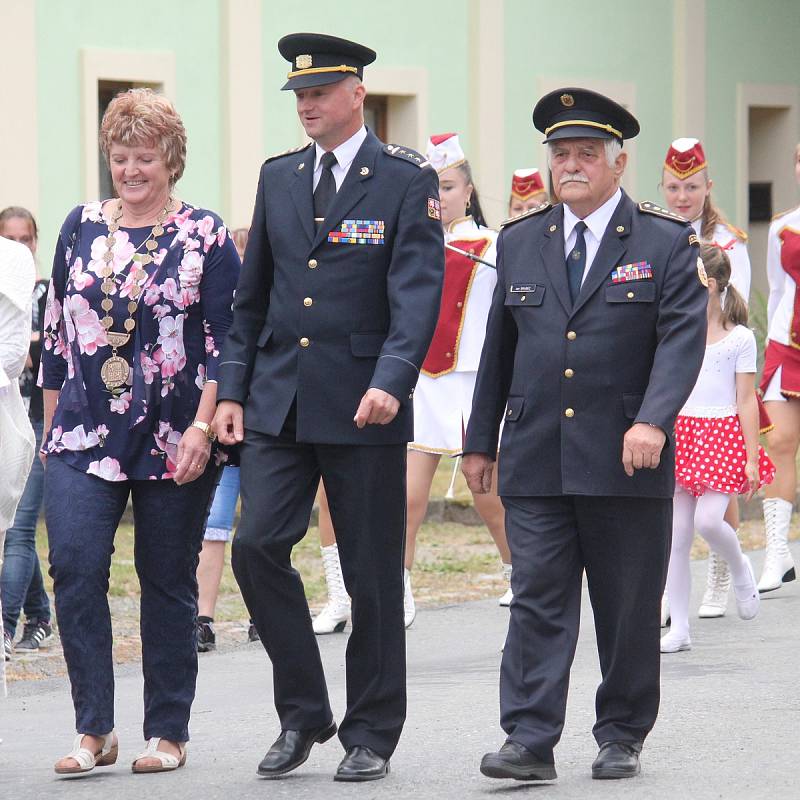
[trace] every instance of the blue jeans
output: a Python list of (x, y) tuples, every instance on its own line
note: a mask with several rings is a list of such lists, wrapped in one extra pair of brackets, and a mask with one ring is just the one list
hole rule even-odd
[(144, 738), (158, 737), (177, 742), (189, 741), (188, 724), (197, 676), (196, 626), (197, 604), (196, 571), (206, 517), (219, 469), (211, 463), (199, 479), (179, 487), (171, 480), (134, 480), (111, 482), (75, 469), (57, 456), (49, 456), (45, 472), (45, 510), (50, 548), (50, 573), (54, 580), (55, 604), (76, 715), (76, 732), (100, 736), (114, 728), (114, 688), (111, 617), (107, 597), (114, 536), (130, 495), (134, 513), (135, 565), (141, 588), (140, 621), (144, 683)]
[[(44, 470), (37, 453), (34, 458), (32, 468), (16, 512), (13, 526), (6, 531), (3, 566), (0, 575), (0, 597), (2, 601), (4, 630), (13, 638), (21, 610), (24, 608), (26, 619), (49, 622), (51, 616), (49, 599), (45, 590), (36, 547), (36, 528), (42, 502), (44, 483)], [(43, 422), (32, 422), (37, 444), (41, 440)]]
[(231, 537), (234, 523), (236, 509), (240, 488), (240, 468), (235, 466), (225, 466), (220, 480), (215, 490), (204, 536), (205, 540), (216, 541), (229, 541)]

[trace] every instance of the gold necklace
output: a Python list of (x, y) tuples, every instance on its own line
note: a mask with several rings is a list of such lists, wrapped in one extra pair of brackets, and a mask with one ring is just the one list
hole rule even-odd
[[(99, 322), (106, 331), (108, 343), (112, 349), (112, 354), (101, 366), (100, 375), (108, 390), (113, 394), (120, 394), (120, 388), (127, 382), (131, 367), (127, 360), (117, 354), (117, 350), (128, 342), (136, 325), (135, 316), (142, 290), (141, 283), (148, 277), (144, 267), (153, 261), (152, 253), (158, 246), (156, 239), (164, 233), (163, 225), (174, 199), (170, 197), (146, 239), (134, 251), (130, 260), (134, 262), (130, 272), (133, 283), (130, 290), (130, 299), (127, 305), (128, 317), (123, 324), (124, 332), (112, 331), (113, 319), (110, 313), (114, 306), (111, 291), (122, 286), (124, 267), (119, 271), (121, 281), (117, 282), (112, 264), (114, 257), (113, 248), (123, 211), (121, 200), (116, 212), (108, 226), (109, 235), (105, 238), (106, 250), (103, 256), (104, 264), (100, 273), (103, 279), (101, 286), (104, 297), (100, 304), (105, 314)], [(137, 252), (143, 247), (147, 250), (143, 253)]]

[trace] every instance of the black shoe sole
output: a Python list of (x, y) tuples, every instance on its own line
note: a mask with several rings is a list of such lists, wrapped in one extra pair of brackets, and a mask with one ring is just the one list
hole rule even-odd
[(301, 766), (308, 758), (314, 744), (321, 744), (326, 742), (335, 735), (338, 729), (335, 722), (331, 722), (330, 726), (322, 730), (309, 744), (302, 758), (291, 764), (286, 766), (279, 770), (273, 770), (269, 771), (263, 770), (259, 767), (257, 770), (257, 776), (268, 779), (277, 778), (289, 773)]
[(215, 643), (210, 643), (206, 644), (198, 644), (197, 649), (197, 653), (202, 653), (214, 651), (217, 649)]
[(487, 777), (499, 779), (511, 779), (521, 781), (548, 781), (557, 779), (557, 774), (554, 765), (543, 764), (538, 766), (522, 767), (500, 761), (491, 761), (487, 763), (484, 759), (480, 766), (480, 772)]
[(337, 772), (334, 776), (333, 780), (339, 782), (362, 782), (378, 780), (386, 777), (390, 771), (390, 764), (387, 762), (384, 770), (379, 773), (367, 775), (342, 775)]
[(608, 767), (604, 768), (592, 768), (592, 778), (599, 780), (610, 780), (630, 778), (638, 776), (642, 770), (637, 764), (637, 768), (633, 771), (628, 769)]

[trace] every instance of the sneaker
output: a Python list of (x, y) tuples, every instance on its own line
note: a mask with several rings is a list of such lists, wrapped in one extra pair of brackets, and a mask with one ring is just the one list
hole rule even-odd
[(25, 622), (22, 636), (15, 646), (15, 650), (34, 651), (53, 643), (53, 635), (52, 628), (49, 622), (34, 620)]
[(14, 649), (13, 644), (11, 637), (8, 633), (4, 631), (3, 639), (4, 649), (4, 655), (5, 661), (10, 661)]
[(260, 637), (255, 625), (251, 622), (248, 629), (248, 642), (251, 643), (260, 641)]
[(202, 653), (212, 651), (216, 649), (216, 638), (214, 629), (212, 623), (198, 620), (197, 625), (197, 652)]

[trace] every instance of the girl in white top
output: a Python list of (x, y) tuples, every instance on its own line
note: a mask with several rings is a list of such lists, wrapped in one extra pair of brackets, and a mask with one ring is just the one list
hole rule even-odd
[(730, 263), (724, 251), (716, 245), (701, 245), (701, 257), (708, 275), (707, 340), (705, 357), (697, 383), (676, 421), (675, 430), (676, 491), (674, 500), (672, 545), (667, 581), (672, 623), (670, 631), (661, 639), (661, 651), (667, 653), (690, 649), (688, 606), (690, 591), (690, 551), (695, 529), (729, 565), (739, 617), (751, 620), (758, 612), (759, 596), (752, 567), (748, 558), (744, 556), (734, 530), (724, 519), (731, 495), (744, 494), (749, 498), (760, 485), (771, 482), (776, 470), (758, 443), (758, 408), (755, 393), (756, 353), (755, 337), (747, 326), (747, 307), (738, 292), (730, 283)]
[[(709, 166), (701, 142), (695, 138), (679, 138), (672, 142), (665, 157), (662, 178), (662, 187), (667, 207), (690, 221), (697, 237), (701, 240), (714, 243), (725, 251), (730, 261), (731, 269), (730, 282), (747, 304), (751, 280), (751, 266), (746, 244), (747, 235), (729, 223), (714, 202), (711, 192), (714, 183), (709, 174)], [(702, 618), (720, 617), (725, 614), (730, 586), (730, 572), (726, 563), (712, 550), (708, 562), (707, 588), (697, 615)], [(738, 502), (733, 498), (726, 514), (726, 521), (736, 530), (739, 525)], [(766, 432), (770, 424), (764, 411), (761, 432)], [(667, 624), (668, 611), (664, 602), (662, 626)]]

